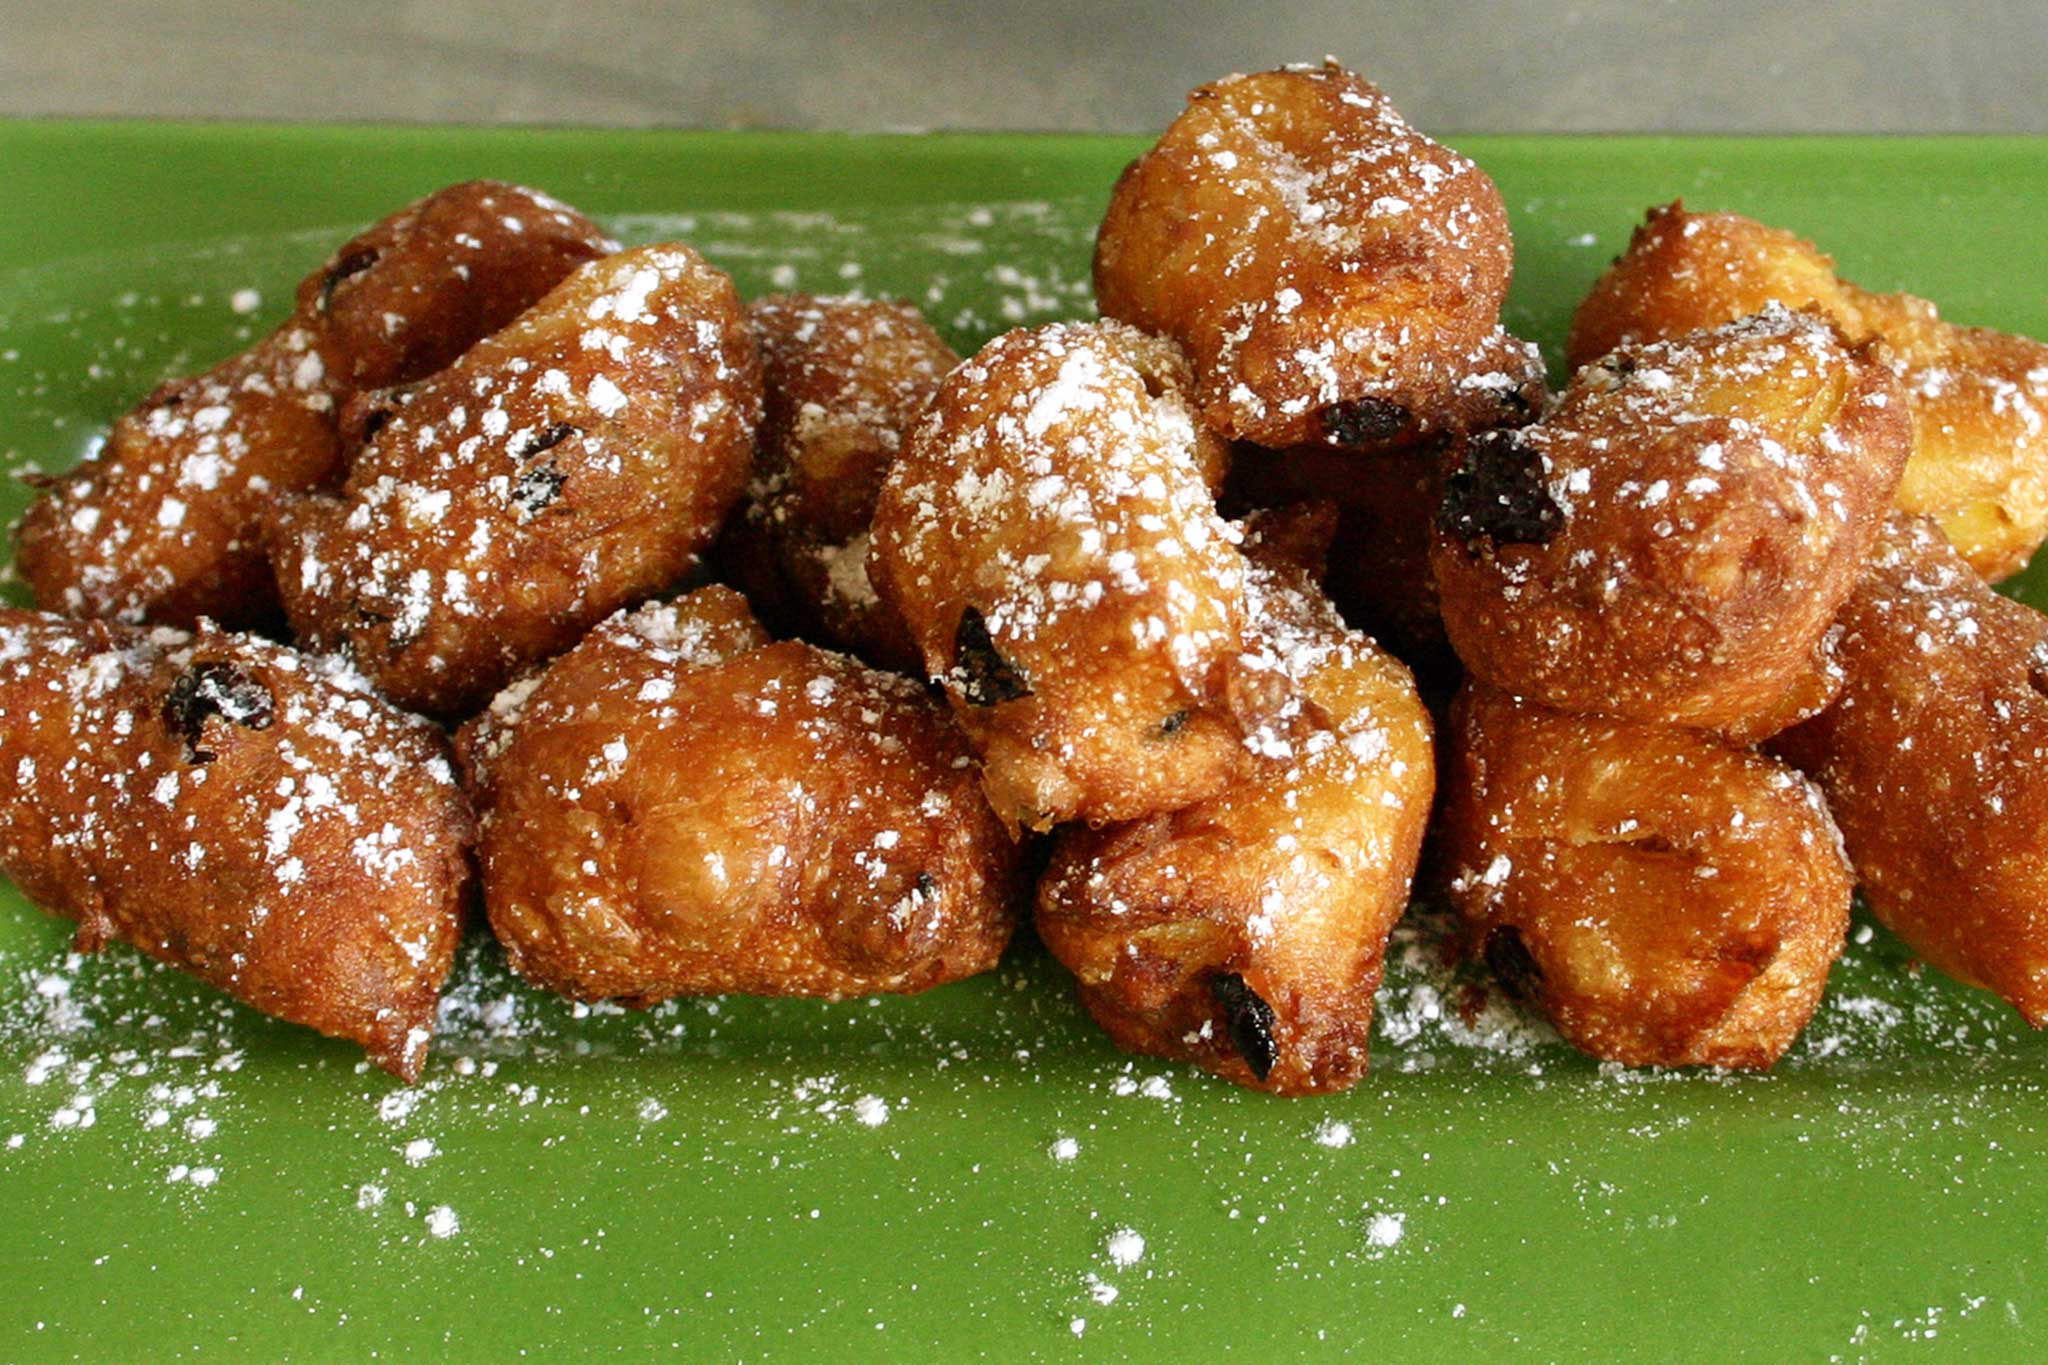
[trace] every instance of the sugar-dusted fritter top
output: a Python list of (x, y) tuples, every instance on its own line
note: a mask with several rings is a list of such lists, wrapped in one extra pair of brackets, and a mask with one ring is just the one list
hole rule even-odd
[(298, 287), (296, 308), (274, 334), (199, 376), (166, 382), (114, 425), (102, 450), (55, 480), (29, 510), (18, 533), (19, 568), (41, 607), (77, 614), (189, 626), (202, 615), (237, 624), (269, 624), (278, 603), (260, 542), (260, 526), (278, 495), (329, 484), (343, 475), (347, 449), (335, 426), (340, 405), (359, 390), (414, 381), (430, 373), (537, 300), (579, 264), (616, 248), (590, 221), (539, 192), (491, 180), (452, 185), (409, 206), (346, 243)]
[(483, 818), (482, 856), (487, 909), (515, 967), (531, 981), (574, 996), (647, 1003), (677, 994), (746, 993), (838, 997), (877, 991), (916, 991), (992, 968), (1012, 930), (1019, 853), (982, 799), (966, 744), (916, 682), (798, 642), (767, 643), (736, 593), (710, 587), (672, 604), (652, 604), (610, 618), (543, 672), (511, 688), (463, 732), (462, 749)]
[(1313, 442), (1365, 448), (1408, 437), (1450, 398), (1470, 354), (1494, 329), (1511, 270), (1512, 249), (1504, 207), (1492, 182), (1472, 162), (1414, 130), (1372, 84), (1333, 63), (1230, 77), (1199, 88), (1156, 146), (1124, 171), (1098, 236), (1094, 284), (1101, 313), (1172, 337), (1187, 347), (1196, 369), (1198, 401), (1206, 421), (1231, 437), (1273, 447)]
[(1773, 746), (1812, 775), (1824, 789), (1872, 910), (1930, 964), (1966, 982), (1998, 992), (2036, 1026), (2048, 1021), (2048, 617), (1989, 589), (1930, 520), (1894, 515), (1841, 615), (1837, 654), (1846, 679), (1839, 700), (1821, 715), (1780, 737)]
[(1304, 571), (1256, 551), (1250, 575), (1247, 665), (1286, 698), (1255, 738), (1257, 765), (1219, 794), (1182, 810), (1092, 832), (1073, 825), (1060, 832), (1038, 895), (1038, 928), (1049, 949), (1079, 977), (1083, 1001), (1120, 1046), (1189, 1060), (1241, 1084), (1288, 1095), (1342, 1089), (1363, 1074), (1387, 936), (1404, 909), (1431, 801), (1433, 775), (1430, 720), (1404, 668), (1362, 636), (1347, 630)]
[(1904, 512), (1935, 517), (1966, 560), (1993, 581), (2018, 571), (2048, 534), (2048, 345), (2030, 339), (1946, 322), (1932, 303), (1911, 295), (1874, 293), (1838, 278), (1833, 260), (1794, 234), (1733, 213), (1691, 213), (1676, 203), (1650, 211), (1625, 252), (1595, 286), (1574, 317), (1568, 351), (1574, 365), (1590, 362), (1617, 345), (1671, 336), (1756, 312), (1773, 303), (1817, 309), (1835, 322), (1852, 343), (1882, 338), (1882, 355), (1900, 379), (1914, 427), (1914, 448), (1896, 501)]
[(90, 951), (115, 938), (191, 973), (261, 1010), (361, 1044), (380, 1065), (408, 1079), (418, 1075), (459, 931), (469, 879), (470, 818), (440, 732), (384, 703), (346, 664), (242, 636), (138, 629), (0, 609), (0, 768), (10, 779), (0, 797), (0, 867), (42, 906), (79, 922), (78, 946)]
[(883, 478), (933, 391), (959, 358), (911, 304), (844, 297), (774, 295), (754, 301), (747, 311), (761, 345), (765, 404), (747, 513), (764, 531), (806, 627), (887, 666), (916, 670), (919, 656), (900, 620), (877, 597), (868, 574), (869, 530)]
[(873, 522), (873, 561), (883, 596), (897, 608), (979, 754), (991, 802), (1006, 821), (1040, 830), (1067, 819), (1119, 821), (1186, 804), (1218, 790), (1242, 759), (1241, 726), (1232, 709), (1228, 674), (1242, 644), (1244, 560), (1203, 479), (1212, 438), (1199, 431), (1185, 396), (1186, 365), (1175, 346), (1119, 324), (1050, 324), (1000, 336), (949, 375), (886, 478)]
[(1432, 559), (1450, 641), (1471, 673), (1496, 686), (1570, 711), (1710, 728), (1754, 738), (1759, 717), (1789, 724), (1780, 704), (1789, 690), (1812, 677), (1824, 633), (1851, 587), (1890, 503), (1910, 436), (1895, 380), (1867, 348), (1852, 348), (1820, 317), (1775, 310), (1711, 330), (1615, 352), (1579, 372), (1544, 420), (1516, 432), (1489, 432), (1466, 442), (1446, 483)]
[(403, 704), (441, 715), (466, 715), (524, 666), (565, 648), (612, 610), (675, 582), (693, 565), (744, 486), (761, 399), (755, 347), (730, 281), (685, 245), (641, 247), (582, 267), (525, 314), (416, 387), (361, 398), (353, 419), (364, 440), (340, 494), (297, 499), (280, 518), (270, 546), (287, 613), (299, 636), (322, 649), (347, 649), (379, 687)]
[(1570, 1042), (1595, 1056), (1628, 1064), (1767, 1068), (1784, 1052), (1812, 1014), (1846, 933), (1853, 882), (1820, 792), (1791, 768), (1697, 731), (1567, 715), (1470, 683), (1452, 707), (1438, 838), (1451, 894), (1474, 952), (1482, 955), (1503, 987), (1541, 1010)]

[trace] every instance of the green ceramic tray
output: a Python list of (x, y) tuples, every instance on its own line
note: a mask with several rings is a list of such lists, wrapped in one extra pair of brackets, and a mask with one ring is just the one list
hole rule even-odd
[[(1114, 1051), (1088, 1026), (1040, 949), (1022, 944), (1000, 974), (917, 999), (839, 1004), (692, 1001), (641, 1015), (578, 1009), (520, 988), (486, 942), (467, 947), (427, 1079), (413, 1091), (363, 1070), (349, 1048), (264, 1020), (124, 951), (68, 961), (63, 930), (5, 892), (0, 919), (0, 1359), (317, 1358), (684, 1346), (694, 1358), (1009, 1358), (1213, 1352), (1854, 1358), (1943, 1345), (2038, 1359), (2048, 1348), (2045, 1044), (1996, 1003), (1917, 970), (1897, 943), (1862, 923), (1813, 1028), (1773, 1076), (1624, 1073), (1582, 1060), (1439, 965), (1425, 924), (1402, 931), (1367, 1080), (1337, 1099), (1279, 1102)], [(294, 280), (351, 228), (445, 181), (490, 174), (537, 183), (608, 219), (628, 239), (683, 235), (735, 273), (744, 290), (857, 288), (918, 299), (963, 347), (1014, 323), (1086, 312), (1090, 229), (1134, 141), (1120, 138), (831, 136), (0, 123), (0, 463), (61, 467), (151, 382), (229, 351), (281, 313)], [(1554, 346), (1571, 305), (1653, 201), (1741, 209), (1819, 237), (1858, 281), (1930, 294), (1959, 319), (2048, 334), (2048, 141), (1471, 138), (1462, 142), (1498, 179), (1515, 220), (1519, 263), (1509, 322)]]

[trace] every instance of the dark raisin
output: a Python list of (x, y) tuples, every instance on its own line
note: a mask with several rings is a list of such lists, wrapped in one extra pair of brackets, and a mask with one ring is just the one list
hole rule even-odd
[(1277, 1061), (1278, 1049), (1273, 1033), (1276, 1012), (1236, 973), (1219, 973), (1210, 979), (1212, 995), (1223, 1012), (1230, 1041), (1256, 1077), (1264, 1081)]
[(1388, 440), (1406, 433), (1414, 423), (1413, 415), (1406, 406), (1387, 400), (1371, 397), (1363, 397), (1330, 405), (1322, 409), (1319, 415), (1326, 436), (1334, 444), (1349, 446), (1365, 445)]
[(1533, 419), (1536, 414), (1534, 405), (1519, 386), (1507, 386), (1497, 391), (1502, 412), (1512, 425), (1522, 425)]
[(1543, 977), (1542, 969), (1530, 952), (1518, 928), (1511, 925), (1499, 925), (1489, 931), (1483, 946), (1483, 958), (1500, 984), (1510, 995), (1523, 1000), (1534, 1000), (1539, 994)]
[(1626, 380), (1634, 374), (1638, 367), (1638, 362), (1633, 356), (1616, 353), (1605, 357), (1596, 363), (1599, 369), (1611, 375), (1617, 380)]
[(327, 311), (331, 304), (333, 293), (341, 282), (370, 268), (379, 259), (379, 253), (373, 249), (357, 249), (340, 258), (328, 269), (323, 277), (318, 303), (321, 311)]
[(363, 419), (361, 426), (361, 441), (367, 445), (388, 423), (395, 414), (395, 408), (379, 407), (369, 412)]
[(1184, 709), (1170, 714), (1161, 721), (1158, 729), (1161, 736), (1171, 736), (1180, 732), (1186, 726), (1190, 714)]
[(2038, 654), (2031, 661), (2027, 678), (2028, 684), (2038, 694), (2048, 698), (2048, 658)]
[(560, 444), (571, 437), (582, 434), (582, 429), (574, 424), (562, 422), (550, 426), (528, 437), (522, 444), (521, 448), (512, 455), (514, 459), (523, 462)]
[(246, 729), (263, 730), (274, 721), (274, 700), (266, 687), (232, 663), (210, 662), (194, 666), (179, 676), (166, 694), (162, 709), (165, 723), (184, 739), (188, 762), (202, 764), (212, 761), (217, 754), (199, 746), (208, 720), (215, 716)]
[(955, 637), (953, 676), (962, 697), (970, 705), (984, 707), (1028, 697), (1033, 694), (1026, 678), (996, 650), (983, 614), (971, 605), (962, 614)]
[(514, 483), (511, 494), (513, 503), (529, 516), (536, 515), (555, 501), (565, 482), (565, 477), (553, 460), (524, 470)]
[(914, 882), (914, 894), (922, 898), (931, 898), (937, 895), (937, 881), (927, 872), (921, 871), (916, 874)]
[(1448, 477), (1436, 522), (1445, 533), (1467, 542), (1484, 536), (1502, 544), (1546, 544), (1562, 530), (1563, 516), (1544, 484), (1541, 457), (1509, 431), (1488, 431), (1468, 441), (1460, 466)]

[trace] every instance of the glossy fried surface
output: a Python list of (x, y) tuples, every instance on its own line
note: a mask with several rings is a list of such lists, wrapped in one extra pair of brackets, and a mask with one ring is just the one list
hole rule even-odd
[(1251, 572), (1253, 615), (1248, 652), (1291, 696), (1278, 716), (1254, 736), (1259, 764), (1220, 793), (1186, 809), (1104, 829), (1063, 828), (1038, 893), (1037, 927), (1048, 948), (1076, 974), (1085, 1006), (1122, 1048), (1194, 1062), (1239, 1084), (1286, 1095), (1338, 1090), (1356, 1081), (1366, 1068), (1373, 998), (1382, 976), (1386, 938), (1405, 908), (1432, 795), (1431, 725), (1406, 669), (1342, 623), (1304, 573), (1260, 565)]
[(408, 390), (360, 399), (353, 418), (364, 439), (340, 493), (297, 498), (281, 514), (270, 544), (291, 627), (316, 649), (346, 649), (379, 687), (402, 705), (445, 717), (469, 714), (524, 666), (560, 652), (615, 608), (672, 584), (695, 564), (744, 486), (761, 399), (757, 355), (730, 280), (684, 245), (642, 247), (583, 266), (515, 322), (470, 349), (453, 365)]
[(471, 823), (442, 735), (430, 725), (392, 709), (345, 665), (242, 636), (141, 629), (0, 609), (0, 766), (12, 779), (0, 791), (0, 867), (34, 902), (78, 923), (77, 948), (91, 952), (116, 939), (192, 974), (265, 1013), (361, 1044), (377, 1064), (409, 1080), (418, 1077), (468, 897)]
[(959, 359), (913, 306), (906, 303), (800, 295), (775, 295), (753, 301), (747, 312), (761, 346), (765, 402), (747, 514), (758, 527), (802, 627), (884, 666), (916, 672), (921, 661), (904, 625), (874, 592), (868, 572), (869, 530), (883, 477), (938, 382)]
[(916, 683), (799, 642), (768, 643), (737, 594), (716, 587), (612, 617), (540, 674), (512, 686), (462, 732), (460, 747), (482, 819), (481, 858), (489, 919), (517, 971), (536, 984), (576, 997), (645, 1004), (678, 994), (848, 995), (918, 991), (993, 968), (1012, 931), (1019, 852), (983, 801), (964, 741)]
[(1733, 213), (1691, 213), (1678, 203), (1652, 210), (1627, 249), (1579, 307), (1568, 348), (1573, 364), (1588, 363), (1616, 345), (1671, 336), (1755, 312), (1772, 302), (1822, 310), (1853, 343), (1881, 337), (1886, 359), (1900, 379), (1913, 424), (1913, 452), (1896, 500), (1904, 512), (1933, 516), (1972, 566), (1992, 581), (2019, 571), (2048, 534), (2048, 345), (2022, 337), (1948, 323), (1924, 298), (1864, 290), (1837, 277), (1833, 260), (1794, 234)]
[(1503, 987), (1541, 1011), (1569, 1042), (1599, 1058), (1635, 1065), (1767, 1068), (1784, 1052), (1813, 1013), (1846, 933), (1853, 880), (1820, 793), (1793, 769), (1700, 732), (1567, 715), (1470, 684), (1452, 707), (1439, 838), (1450, 891), (1473, 952), (1482, 955)]
[(1774, 747), (1813, 776), (1825, 792), (1872, 910), (1927, 962), (1959, 979), (2001, 994), (2037, 1027), (2048, 1020), (2048, 681), (2048, 617), (1990, 590), (1929, 520), (1896, 516), (1842, 614), (1838, 656), (1846, 681), (1836, 705), (1779, 739)]
[(1787, 693), (1812, 681), (1825, 630), (1851, 589), (1893, 496), (1911, 437), (1895, 380), (1866, 348), (1848, 348), (1830, 324), (1812, 315), (1775, 311), (1669, 341), (1618, 350), (1579, 372), (1544, 419), (1515, 433), (1486, 433), (1465, 443), (1446, 482), (1432, 558), (1449, 640), (1473, 676), (1562, 710), (1713, 729), (1747, 740), (1789, 722)]
[(276, 332), (199, 376), (166, 382), (115, 423), (101, 451), (52, 483), (28, 511), (18, 533), (18, 567), (40, 606), (51, 611), (189, 626), (202, 614), (234, 625), (270, 625), (277, 614), (277, 600), (259, 531), (279, 495), (331, 484), (343, 475), (348, 447), (336, 427), (341, 406), (358, 391), (412, 382), (436, 370), (533, 303), (578, 265), (614, 248), (583, 216), (538, 192), (491, 180), (457, 184), (410, 205), (344, 244), (298, 286), (295, 311)]
[(1411, 438), (1441, 410), (1454, 404), (1469, 355), (1494, 331), (1513, 256), (1505, 211), (1495, 186), (1472, 162), (1414, 130), (1372, 84), (1333, 63), (1228, 77), (1197, 89), (1156, 145), (1123, 172), (1099, 233), (1093, 272), (1101, 313), (1171, 337), (1186, 347), (1196, 370), (1198, 403), (1207, 422), (1232, 438), (1274, 447), (1314, 443), (1368, 449)]
[(1243, 725), (1230, 679), (1244, 629), (1244, 561), (1203, 480), (1213, 438), (1199, 431), (1185, 396), (1187, 368), (1176, 347), (1119, 324), (1051, 324), (1000, 336), (947, 377), (884, 482), (873, 523), (873, 563), (882, 595), (896, 607), (980, 757), (990, 803), (1009, 824), (1040, 830), (1074, 818), (1097, 823), (1131, 819), (1188, 804), (1219, 791), (1243, 763)]

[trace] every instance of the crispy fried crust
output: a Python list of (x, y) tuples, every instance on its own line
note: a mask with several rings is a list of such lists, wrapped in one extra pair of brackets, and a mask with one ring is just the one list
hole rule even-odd
[(1542, 1011), (1569, 1042), (1597, 1057), (1629, 1064), (1769, 1068), (1813, 1014), (1846, 933), (1853, 880), (1820, 793), (1793, 769), (1700, 732), (1565, 715), (1471, 683), (1452, 707), (1439, 838), (1452, 902), (1461, 916), (1471, 952), (1484, 957), (1502, 986)]
[(1241, 1085), (1287, 1095), (1343, 1089), (1366, 1068), (1373, 995), (1381, 980), (1387, 936), (1405, 908), (1434, 786), (1430, 722), (1406, 669), (1343, 624), (1304, 572), (1259, 565), (1250, 574), (1253, 611), (1248, 652), (1290, 692), (1289, 704), (1253, 738), (1262, 758), (1256, 769), (1217, 795), (1187, 809), (1101, 830), (1062, 829), (1038, 893), (1037, 925), (1048, 948), (1077, 975), (1084, 1004), (1121, 1048), (1191, 1061)]
[(747, 311), (761, 346), (766, 403), (746, 512), (785, 583), (780, 595), (795, 611), (800, 629), (855, 651), (876, 664), (914, 673), (922, 667), (918, 652), (902, 622), (874, 593), (868, 573), (869, 531), (882, 480), (916, 418), (958, 357), (908, 303), (776, 294), (753, 302)]
[(1930, 520), (1895, 516), (1842, 616), (1838, 656), (1847, 680), (1835, 706), (1776, 741), (1774, 748), (1813, 776), (1825, 791), (1872, 911), (1929, 963), (1961, 980), (1999, 993), (2037, 1027), (2048, 1021), (2048, 685), (2048, 617), (1989, 590)]
[(0, 765), (12, 778), (0, 795), (0, 867), (37, 903), (78, 923), (77, 947), (90, 952), (117, 938), (267, 1013), (361, 1044), (379, 1065), (408, 1080), (418, 1077), (468, 896), (471, 820), (439, 731), (386, 705), (345, 665), (242, 636), (131, 628), (0, 609)]
[(1473, 163), (1412, 129), (1373, 85), (1334, 64), (1226, 77), (1191, 93), (1187, 108), (1119, 180), (1098, 237), (1093, 277), (1101, 313), (1171, 337), (1186, 347), (1196, 369), (1198, 401), (1206, 421), (1230, 437), (1270, 447), (1316, 443), (1364, 449), (1405, 441), (1468, 398), (1457, 388), (1468, 358), (1494, 329), (1511, 270), (1512, 249), (1504, 207), (1492, 182)]
[(716, 587), (610, 618), (541, 674), (513, 686), (461, 733), (460, 746), (482, 817), (482, 873), (490, 920), (517, 970), (534, 983), (581, 999), (616, 998), (641, 1005), (679, 994), (848, 995), (919, 991), (993, 968), (1012, 930), (1020, 854), (982, 800), (964, 741), (916, 683), (799, 642), (768, 643), (737, 594)]
[(743, 489), (761, 404), (758, 360), (731, 281), (684, 245), (643, 247), (587, 264), (512, 324), (473, 347), (452, 366), (408, 390), (363, 396), (351, 418), (365, 439), (341, 492), (289, 502), (271, 536), (272, 559), (292, 627), (316, 649), (345, 649), (394, 701), (440, 716), (470, 713), (524, 666), (564, 649), (611, 611), (674, 582), (694, 565)]
[(1446, 485), (1432, 558), (1448, 636), (1470, 673), (1495, 686), (1568, 711), (1714, 729), (1745, 739), (1798, 718), (1787, 693), (1812, 686), (1825, 631), (1852, 587), (1893, 496), (1910, 434), (1894, 377), (1865, 350), (1846, 347), (1830, 324), (1812, 315), (1773, 311), (1668, 342), (1621, 349), (1580, 371), (1545, 419), (1516, 433), (1489, 432), (1466, 443)]
[(275, 333), (203, 374), (164, 383), (114, 425), (102, 450), (56, 481), (27, 512), (18, 533), (18, 565), (38, 604), (47, 610), (190, 627), (202, 615), (237, 625), (268, 626), (277, 618), (277, 596), (260, 541), (260, 528), (278, 495), (328, 485), (344, 473), (346, 446), (337, 432), (338, 409), (356, 391), (417, 381), (516, 316), (580, 264), (614, 248), (588, 219), (538, 192), (500, 182), (472, 180), (409, 205), (343, 245), (299, 285), (295, 310)]
[(1903, 511), (1935, 517), (1971, 566), (1993, 581), (2020, 570), (2048, 534), (2048, 345), (2026, 338), (1945, 322), (1933, 304), (1908, 294), (1874, 294), (1838, 278), (1832, 259), (1798, 236), (1732, 213), (1695, 214), (1675, 204), (1651, 210), (1626, 251), (1596, 285), (1575, 316), (1568, 351), (1574, 365), (1586, 364), (1617, 345), (1668, 337), (1758, 311), (1772, 302), (1820, 309), (1855, 343), (1880, 337), (1886, 344), (1885, 358), (1901, 381), (1913, 425), (1913, 452), (1896, 500)]
[(1099, 823), (1143, 817), (1215, 794), (1241, 767), (1243, 727), (1230, 679), (1243, 631), (1244, 561), (1203, 480), (1205, 443), (1185, 399), (1186, 365), (1174, 345), (1114, 323), (1051, 325), (1002, 335), (947, 377), (884, 482), (871, 533), (878, 588), (906, 622), (930, 676), (944, 685), (958, 721), (981, 756), (989, 801), (1009, 824), (1040, 830), (1073, 818)]

